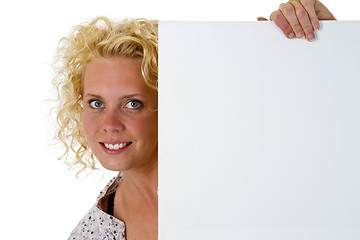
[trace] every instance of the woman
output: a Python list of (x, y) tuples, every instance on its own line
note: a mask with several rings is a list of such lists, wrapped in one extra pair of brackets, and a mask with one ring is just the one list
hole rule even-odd
[[(60, 42), (58, 54), (59, 71), (54, 83), (58, 87), (60, 106), (58, 117), (59, 128), (57, 136), (66, 145), (65, 157), (71, 149), (75, 154), (75, 161), (68, 164), (81, 166), (83, 170), (87, 168), (95, 169), (95, 157), (106, 168), (120, 173), (111, 181), (100, 194), (96, 203), (79, 223), (68, 239), (157, 239), (157, 187), (158, 183), (157, 152), (157, 78), (158, 74), (157, 61), (158, 38), (157, 23), (144, 20), (126, 20), (118, 23), (110, 21), (106, 18), (97, 18), (88, 24), (77, 26), (68, 38), (63, 38)], [(280, 5), (279, 10), (273, 12), (270, 17), (289, 38), (305, 36), (310, 42), (314, 37), (314, 30), (319, 28), (319, 20), (334, 20), (333, 16), (320, 1), (311, 0), (293, 1)]]
[(76, 161), (70, 165), (81, 165), (83, 170), (88, 167), (95, 169), (94, 155), (104, 167), (110, 170), (121, 172), (101, 193), (96, 204), (83, 219), (72, 233), (69, 239), (85, 238), (90, 239), (125, 239), (125, 221), (127, 239), (157, 239), (157, 46), (157, 23), (144, 20), (125, 21), (118, 23), (112, 22), (105, 18), (97, 18), (88, 24), (76, 27), (70, 37), (62, 39), (59, 46), (59, 58), (63, 61), (60, 67), (56, 84), (59, 91), (60, 107), (58, 118), (59, 125), (58, 138), (65, 143), (66, 148), (74, 151), (76, 155)]

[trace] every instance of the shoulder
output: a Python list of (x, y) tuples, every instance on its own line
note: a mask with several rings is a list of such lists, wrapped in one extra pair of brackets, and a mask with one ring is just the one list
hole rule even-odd
[(79, 222), (69, 237), (69, 240), (86, 239), (102, 239), (107, 240), (117, 239), (121, 240), (125, 239), (125, 227), (124, 223), (113, 217), (100, 210), (95, 204), (90, 210)]
[(101, 191), (96, 203), (80, 221), (72, 232), (68, 239), (70, 240), (85, 239), (95, 239), (114, 240), (112, 239), (125, 240), (125, 224), (121, 221), (106, 213), (100, 209), (99, 202), (100, 199), (110, 193), (122, 180), (121, 175), (111, 180), (105, 188)]

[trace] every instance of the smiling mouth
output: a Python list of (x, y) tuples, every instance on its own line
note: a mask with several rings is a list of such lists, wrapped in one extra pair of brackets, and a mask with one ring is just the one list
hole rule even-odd
[(111, 150), (117, 150), (122, 149), (132, 144), (132, 142), (125, 142), (123, 143), (117, 144), (101, 143), (106, 149)]

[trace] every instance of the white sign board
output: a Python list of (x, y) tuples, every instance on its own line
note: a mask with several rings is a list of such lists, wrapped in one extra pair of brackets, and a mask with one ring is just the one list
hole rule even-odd
[(159, 240), (210, 240), (214, 239), (239, 240), (353, 240), (360, 238), (360, 22), (322, 22), (322, 29), (316, 33), (317, 40), (310, 43), (305, 40), (288, 40), (272, 22), (160, 22), (159, 35)]

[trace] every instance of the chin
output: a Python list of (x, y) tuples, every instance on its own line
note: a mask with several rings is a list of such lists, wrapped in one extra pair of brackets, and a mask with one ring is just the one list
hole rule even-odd
[(110, 161), (112, 162), (106, 161), (100, 161), (99, 159), (100, 164), (106, 169), (112, 171), (124, 171), (130, 168), (124, 164), (120, 163), (119, 162), (119, 161), (114, 162)]
[(124, 171), (129, 169), (130, 168), (129, 164), (129, 160), (128, 156), (121, 156), (123, 157), (117, 156), (109, 156), (104, 154), (100, 151), (96, 153), (94, 151), (94, 154), (97, 159), (104, 168), (111, 171)]

